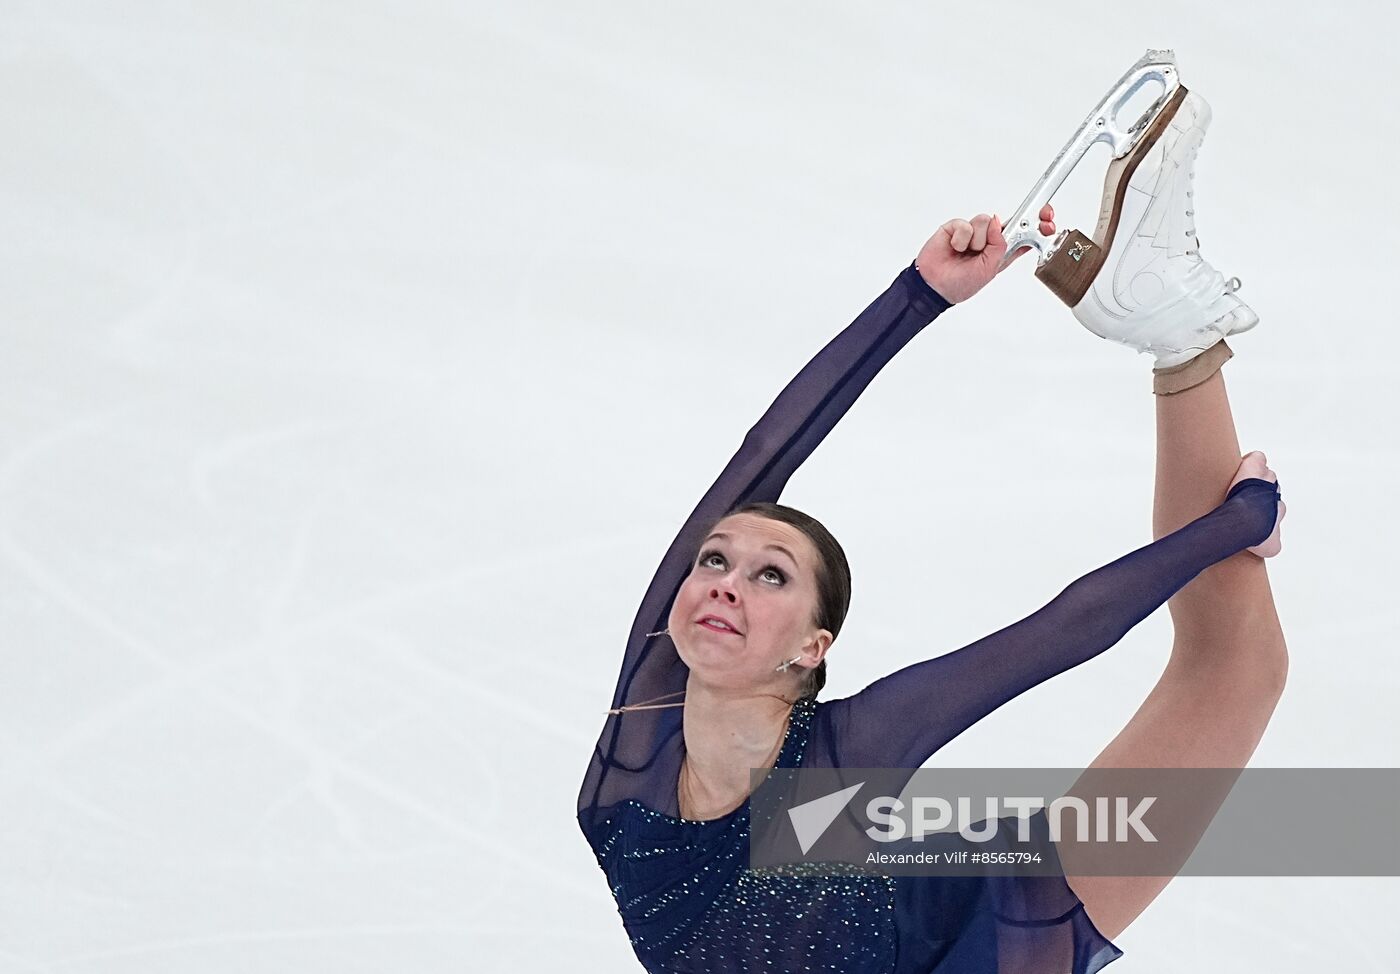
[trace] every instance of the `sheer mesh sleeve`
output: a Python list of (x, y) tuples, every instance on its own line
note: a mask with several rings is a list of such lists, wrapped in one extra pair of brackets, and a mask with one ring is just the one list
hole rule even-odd
[(1105, 651), (1204, 569), (1250, 546), (1262, 543), (1272, 532), (1281, 495), (1277, 484), (1251, 477), (1236, 484), (1218, 507), (1179, 529), (1075, 580), (1048, 604), (1026, 618), (955, 651), (901, 669), (848, 698), (828, 702), (823, 709), (828, 721), (813, 734), (825, 733), (829, 739), (812, 745), (822, 764), (844, 767), (917, 768), (942, 746), (985, 715), (1030, 688)]
[[(923, 280), (912, 264), (848, 326), (833, 339), (790, 382), (745, 437), (739, 449), (687, 519), (662, 560), (631, 627), (612, 708), (684, 691), (688, 672), (668, 637), (646, 635), (666, 628), (670, 608), (707, 527), (732, 507), (750, 500), (776, 501), (789, 478), (836, 424), (884, 365), (917, 333), (951, 305)], [(675, 788), (681, 754), (681, 708), (610, 714), (603, 727), (578, 799), (579, 822), (589, 837), (596, 814), (629, 798), (667, 815), (677, 815)]]

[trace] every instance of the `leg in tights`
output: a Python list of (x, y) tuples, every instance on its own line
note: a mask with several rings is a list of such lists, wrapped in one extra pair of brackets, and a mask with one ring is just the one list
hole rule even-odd
[[(1173, 651), (1161, 678), (1131, 720), (1094, 761), (1091, 768), (1243, 768), (1252, 755), (1281, 695), (1287, 669), (1287, 650), (1273, 600), (1264, 560), (1244, 550), (1205, 570), (1167, 602), (1174, 629)], [(1156, 397), (1157, 461), (1153, 523), (1154, 539), (1168, 534), (1217, 505), (1242, 460), (1222, 373), (1218, 371), (1211, 379), (1182, 393)], [(1168, 883), (1171, 877), (1068, 876), (1095, 925), (1110, 939), (1122, 932)]]

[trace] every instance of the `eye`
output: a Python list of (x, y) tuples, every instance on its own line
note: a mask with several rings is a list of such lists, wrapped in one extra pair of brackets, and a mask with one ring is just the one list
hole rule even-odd
[[(760, 574), (766, 576), (770, 575), (775, 577), (773, 584), (780, 587), (787, 582), (787, 574), (775, 565), (767, 565)], [(722, 563), (727, 563), (723, 555), (716, 550), (712, 549), (701, 554), (699, 558), (699, 564), (710, 568), (712, 560), (717, 559)]]

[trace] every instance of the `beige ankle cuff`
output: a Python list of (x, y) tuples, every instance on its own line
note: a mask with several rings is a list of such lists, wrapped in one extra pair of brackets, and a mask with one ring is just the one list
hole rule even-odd
[(1234, 355), (1225, 340), (1221, 340), (1192, 359), (1180, 365), (1162, 369), (1153, 368), (1153, 392), (1157, 395), (1168, 395), (1182, 392), (1204, 382), (1217, 372)]

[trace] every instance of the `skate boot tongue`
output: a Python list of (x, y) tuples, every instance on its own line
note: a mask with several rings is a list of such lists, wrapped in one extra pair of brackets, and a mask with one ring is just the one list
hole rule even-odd
[(1241, 285), (1238, 278), (1231, 278), (1229, 282), (1209, 263), (1202, 260), (1174, 282), (1178, 287), (1161, 302), (1150, 308), (1141, 308), (1127, 320), (1135, 325), (1120, 337), (1119, 341), (1154, 355), (1156, 369), (1171, 368), (1185, 363), (1227, 336), (1244, 332), (1258, 324), (1258, 315), (1234, 293)]
[[(1210, 308), (1206, 314), (1215, 316), (1211, 326), (1220, 333), (1221, 338), (1245, 332), (1256, 326), (1260, 320), (1256, 312), (1233, 293), (1240, 287), (1238, 283), (1233, 287), (1228, 288)], [(1233, 283), (1238, 282), (1238, 278), (1232, 278)]]

